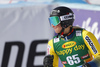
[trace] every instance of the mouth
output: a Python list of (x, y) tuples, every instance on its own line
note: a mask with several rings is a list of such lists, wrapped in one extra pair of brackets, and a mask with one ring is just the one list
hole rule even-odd
[(55, 29), (58, 27), (53, 27)]

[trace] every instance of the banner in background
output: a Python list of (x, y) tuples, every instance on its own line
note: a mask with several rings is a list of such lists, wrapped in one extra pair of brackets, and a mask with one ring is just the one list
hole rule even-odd
[(52, 38), (54, 34), (52, 28), (51, 28), (49, 23), (48, 20), (49, 15), (51, 10), (57, 6), (55, 5), (50, 5), (43, 4), (39, 5), (35, 5), (22, 7), (14, 7), (4, 8), (0, 8), (0, 67), (43, 67), (43, 59), (46, 54), (47, 42)]
[(86, 0), (87, 3), (96, 5), (100, 5), (100, 0)]
[(86, 0), (53, 0), (53, 2), (59, 2), (70, 3), (80, 3), (87, 4)]
[(77, 9), (73, 9), (73, 11), (75, 14), (75, 20), (74, 24), (76, 27), (76, 25), (86, 29), (87, 30), (91, 32), (95, 35), (99, 42), (100, 44), (100, 17), (99, 19), (100, 15), (100, 11), (98, 11), (94, 10), (96, 11), (92, 10), (94, 11), (90, 10)]

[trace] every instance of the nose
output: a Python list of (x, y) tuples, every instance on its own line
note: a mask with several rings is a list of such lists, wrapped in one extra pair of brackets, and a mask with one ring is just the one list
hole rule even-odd
[(50, 26), (55, 27), (53, 24)]

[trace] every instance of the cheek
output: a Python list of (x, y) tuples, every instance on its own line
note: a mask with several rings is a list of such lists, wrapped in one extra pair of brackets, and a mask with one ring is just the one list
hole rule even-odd
[(62, 29), (62, 27), (57, 27), (57, 29), (55, 29), (55, 31), (56, 33), (60, 33)]
[(62, 29), (62, 27), (57, 28), (59, 29), (60, 32)]

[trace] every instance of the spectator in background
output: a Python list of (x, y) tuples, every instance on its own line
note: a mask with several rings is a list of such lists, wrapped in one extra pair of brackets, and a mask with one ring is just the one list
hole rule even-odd
[(58, 2), (71, 3), (78, 3), (89, 4), (100, 5), (100, 0), (53, 0), (53, 2)]
[(57, 7), (54, 9), (52, 11), (49, 18), (50, 24), (58, 35), (56, 36), (54, 36), (54, 38), (48, 42), (47, 54), (49, 54), (44, 57), (44, 63), (43, 61), (44, 67), (58, 67), (58, 66), (59, 57), (64, 67), (99, 67), (100, 65), (100, 46), (98, 41), (94, 35), (90, 32), (86, 30), (79, 27), (73, 26), (74, 19), (75, 19), (73, 11), (69, 8), (68, 7), (60, 6), (61, 7)]
[(87, 3), (96, 5), (100, 5), (100, 0), (86, 0)]

